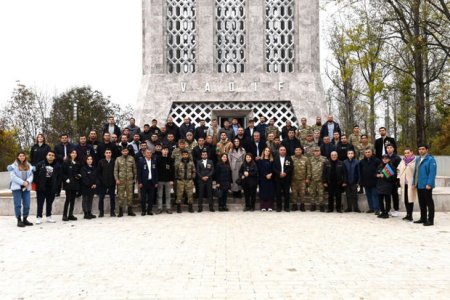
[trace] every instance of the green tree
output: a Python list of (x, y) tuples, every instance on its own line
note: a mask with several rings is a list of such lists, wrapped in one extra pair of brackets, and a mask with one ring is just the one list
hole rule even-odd
[(7, 166), (14, 161), (19, 150), (19, 145), (16, 139), (17, 134), (16, 134), (15, 130), (8, 130), (0, 128), (0, 171), (5, 171)]

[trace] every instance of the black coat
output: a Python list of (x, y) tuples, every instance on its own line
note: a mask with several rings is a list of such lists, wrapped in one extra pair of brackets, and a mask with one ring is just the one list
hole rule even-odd
[(96, 193), (96, 189), (92, 189), (92, 185), (96, 185), (96, 179), (97, 181), (96, 175), (96, 171), (94, 167), (84, 166), (81, 169), (81, 193), (82, 195), (91, 196), (95, 194)]
[(376, 177), (378, 169), (379, 166), (381, 162), (378, 158), (374, 157), (373, 157), (369, 159), (365, 158), (360, 161), (359, 166), (359, 182), (361, 186), (369, 188), (372, 188), (376, 187), (377, 177)]
[(293, 162), (290, 156), (286, 156), (285, 158), (284, 167), (284, 173), (288, 174), (284, 178), (280, 178), (281, 169), (281, 165), (280, 156), (276, 156), (273, 162), (273, 169), (274, 179), (277, 181), (284, 181), (291, 182), (292, 175), (294, 166)]
[(247, 164), (247, 162), (244, 162), (241, 166), (239, 170), (239, 178), (243, 178), (241, 177), (244, 176), (244, 172), (249, 172), (249, 176), (244, 179), (242, 179), (242, 186), (244, 189), (247, 188), (257, 186), (258, 180), (258, 171), (256, 163), (253, 162), (252, 164)]
[(206, 163), (206, 168), (204, 165), (202, 161), (202, 160), (197, 161), (196, 168), (197, 181), (202, 181), (202, 177), (208, 176), (208, 180), (212, 181), (212, 180), (214, 173), (214, 165), (212, 160), (208, 159)]
[[(58, 143), (60, 144), (55, 145), (54, 150), (56, 155), (56, 159), (61, 165), (64, 161), (64, 154), (65, 154), (64, 150), (64, 146), (62, 143)], [(73, 144), (69, 143), (67, 143), (66, 148), (66, 153), (68, 158), (70, 153), (75, 147)]]
[(175, 178), (174, 173), (174, 162), (172, 158), (168, 156), (168, 157), (159, 156), (156, 161), (158, 177), (159, 182), (167, 182), (174, 181)]
[[(394, 175), (388, 178), (385, 177), (377, 179), (376, 188), (378, 194), (383, 195), (389, 195), (393, 192), (397, 178), (396, 173), (397, 175), (396, 169), (393, 164), (390, 161), (389, 164), (391, 168), (394, 173)], [(382, 172), (385, 166), (384, 164), (381, 164), (378, 168), (377, 174), (382, 174)]]
[(231, 188), (232, 178), (232, 173), (229, 164), (224, 164), (221, 162), (216, 165), (215, 172), (215, 177), (216, 183), (220, 185), (219, 189), (227, 191)]
[(301, 145), (300, 141), (296, 138), (292, 139), (293, 140), (287, 139), (283, 140), (281, 144), (286, 148), (286, 154), (287, 156), (291, 156), (295, 154), (295, 148), (300, 147), (301, 147)]
[[(175, 141), (176, 142), (178, 141), (180, 137), (179, 132), (179, 128), (176, 124), (172, 123), (173, 124), (166, 123), (166, 129), (167, 135), (171, 133), (174, 135)], [(185, 137), (182, 138), (185, 139)]]
[(44, 160), (45, 160), (46, 156), (51, 149), (49, 145), (47, 144), (42, 144), (40, 147), (38, 144), (34, 144), (36, 145), (33, 145), (30, 151), (30, 163), (34, 166), (35, 166), (40, 162)]
[[(62, 169), (60, 164), (56, 160), (51, 164), (48, 163), (46, 159), (37, 164), (35, 173), (34, 174), (34, 181), (36, 184), (36, 190), (39, 191), (46, 192), (49, 186), (54, 194), (58, 191), (61, 180), (62, 173)], [(53, 169), (51, 174), (50, 187), (47, 183), (47, 179), (48, 171), (47, 167), (52, 167)]]
[[(80, 190), (81, 168), (80, 164), (78, 162), (74, 163), (73, 164), (71, 160), (66, 160), (63, 165), (63, 185), (65, 190), (78, 191)], [(69, 180), (69, 182), (66, 181)]]
[(262, 141), (259, 142), (258, 147), (255, 145), (257, 144), (253, 141), (249, 141), (251, 142), (247, 143), (247, 147), (245, 150), (253, 155), (254, 158), (258, 157), (257, 156), (257, 147), (259, 149), (259, 157), (263, 152), (263, 151), (266, 147), (266, 143)]
[[(389, 137), (385, 137), (384, 141), (384, 145), (383, 143), (383, 139), (381, 137), (377, 139), (376, 139), (374, 147), (375, 147), (375, 153), (377, 158), (381, 160), (383, 150), (383, 146), (385, 147), (388, 145), (393, 145), (394, 149), (394, 153), (396, 153), (397, 149), (396, 143), (394, 138)], [(387, 152), (385, 148), (385, 152), (387, 155)]]
[[(325, 122), (322, 126), (321, 128), (320, 135), (320, 140), (322, 141), (324, 136), (327, 136), (328, 134), (328, 127), (327, 123), (329, 122)], [(338, 131), (339, 132), (339, 136), (341, 136), (341, 131), (340, 127), (338, 123), (333, 121), (334, 125), (334, 131)], [(331, 138), (332, 140), (332, 137)]]
[(338, 154), (338, 159), (341, 161), (343, 161), (347, 159), (347, 151), (351, 150), (355, 151), (354, 146), (348, 143), (344, 145), (345, 144), (339, 143), (338, 144), (336, 147), (336, 150)]
[[(346, 170), (342, 161), (338, 161), (340, 160), (334, 162), (327, 160), (325, 164), (325, 166), (322, 179), (323, 182), (328, 184), (328, 186), (337, 186), (341, 187), (343, 183), (347, 183), (347, 175)], [(336, 165), (336, 171), (333, 177), (332, 166), (333, 168), (333, 163)]]
[[(120, 138), (121, 132), (121, 131), (119, 127), (115, 124), (114, 125), (114, 134), (116, 134), (118, 138), (119, 136)], [(107, 133), (107, 132), (109, 133), (108, 127), (109, 129), (109, 125), (107, 122), (105, 125), (104, 123), (103, 129), (103, 133)]]
[(208, 128), (207, 126), (201, 127), (203, 126), (200, 126), (196, 128), (194, 134), (194, 139), (197, 140), (201, 137), (205, 138), (206, 139)]
[(330, 159), (330, 153), (336, 150), (336, 146), (334, 145), (330, 142), (329, 144), (322, 144), (320, 147), (321, 155), (327, 158), (328, 159)]
[(96, 177), (97, 181), (97, 186), (100, 187), (107, 188), (111, 188), (115, 187), (114, 169), (115, 161), (114, 159), (111, 159), (109, 163), (106, 159), (101, 159), (98, 163), (96, 171), (97, 175)]
[(118, 157), (119, 155), (119, 153), (117, 145), (111, 142), (110, 142), (106, 144), (103, 141), (101, 144), (100, 142), (97, 148), (97, 161), (101, 161), (100, 160), (105, 158), (105, 151), (106, 149), (110, 149), (112, 152), (112, 158), (114, 159)]

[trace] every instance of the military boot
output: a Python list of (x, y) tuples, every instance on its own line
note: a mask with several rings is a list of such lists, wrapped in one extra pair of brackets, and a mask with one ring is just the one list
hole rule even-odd
[(136, 214), (132, 211), (132, 207), (128, 207), (128, 216), (136, 216)]
[(326, 206), (322, 205), (320, 207), (320, 212), (325, 212), (325, 207)]
[(181, 204), (177, 204), (176, 207), (177, 205), (177, 213), (182, 213)]
[(29, 222), (27, 219), (27, 217), (23, 217), (23, 224), (26, 226), (33, 226), (33, 223)]
[(293, 205), (292, 203), (292, 211), (297, 211), (298, 210), (298, 206), (295, 202)]
[(187, 210), (191, 213), (194, 213), (193, 205), (191, 204), (189, 204), (189, 209)]
[(316, 204), (312, 204), (310, 211), (312, 212), (316, 211)]
[(20, 227), (25, 227), (25, 225), (22, 221), (21, 217), (18, 217), (17, 219), (18, 221), (17, 226)]
[(305, 207), (304, 203), (301, 203), (300, 206), (300, 211), (305, 212)]
[(121, 207), (119, 207), (119, 212), (118, 217), (123, 217), (123, 208)]

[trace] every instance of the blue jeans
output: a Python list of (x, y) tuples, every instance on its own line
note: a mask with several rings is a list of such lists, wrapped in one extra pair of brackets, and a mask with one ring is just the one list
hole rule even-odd
[(22, 204), (23, 202), (23, 217), (28, 217), (30, 208), (30, 191), (26, 190), (24, 191), (20, 190), (14, 190), (12, 191), (16, 218), (21, 217), (21, 212)]
[(370, 210), (379, 211), (380, 209), (379, 205), (379, 201), (378, 194), (375, 187), (371, 188), (364, 187), (368, 203), (369, 207)]

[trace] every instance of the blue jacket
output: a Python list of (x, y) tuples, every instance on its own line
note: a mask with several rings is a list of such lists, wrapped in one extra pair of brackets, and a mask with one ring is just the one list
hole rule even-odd
[(350, 162), (349, 158), (343, 161), (347, 174), (347, 178), (348, 184), (357, 184), (359, 181), (359, 161), (356, 159), (354, 159)]
[[(421, 164), (420, 161), (420, 155), (416, 160), (415, 168), (414, 172), (413, 181), (413, 185), (416, 185), (418, 189), (425, 189), (428, 184), (431, 188), (435, 188), (435, 179), (437, 171), (437, 167), (436, 162), (433, 156), (427, 154), (423, 159)], [(418, 177), (416, 183), (416, 174), (418, 171)]]
[[(139, 184), (144, 184), (144, 185), (148, 183), (148, 179), (149, 171), (146, 160), (147, 159), (143, 158), (138, 161), (137, 172), (137, 180)], [(156, 160), (152, 158), (151, 161), (151, 172), (152, 178), (151, 180), (153, 184), (157, 184), (158, 182)]]
[[(10, 189), (14, 191), (15, 190), (20, 190), (23, 186), (24, 180), (22, 180), (22, 175), (18, 165), (16, 161), (14, 163), (8, 166), (7, 169), (10, 174), (11, 182)], [(25, 180), (29, 183), (27, 189), (29, 191), (30, 191), (32, 187), (33, 177), (33, 167), (28, 162), (29, 166), (29, 170), (28, 170), (26, 175), (27, 179)]]

